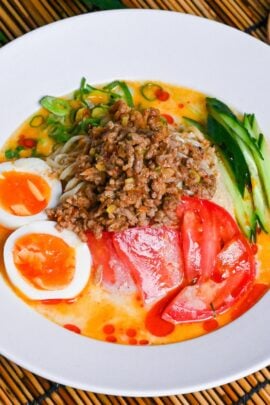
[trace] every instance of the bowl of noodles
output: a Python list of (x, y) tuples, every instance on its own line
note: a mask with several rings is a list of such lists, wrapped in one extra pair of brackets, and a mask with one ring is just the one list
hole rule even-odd
[[(128, 10), (100, 13), (77, 17), (42, 28), (3, 48), (0, 58), (4, 73), (0, 81), (5, 100), (1, 113), (0, 190), (0, 231), (1, 253), (0, 291), (0, 318), (4, 332), (0, 337), (0, 351), (4, 355), (34, 372), (52, 380), (84, 389), (111, 394), (148, 396), (173, 394), (206, 388), (233, 380), (268, 364), (270, 357), (267, 331), (270, 276), (269, 266), (270, 186), (267, 175), (270, 164), (268, 141), (270, 124), (267, 113), (265, 82), (269, 83), (270, 51), (264, 44), (225, 26), (199, 18), (172, 13)], [(8, 67), (15, 56), (24, 60), (11, 71)], [(250, 53), (264, 61), (259, 70), (254, 57), (250, 62)], [(156, 28), (161, 26), (170, 28), (162, 32)], [(104, 29), (96, 35), (99, 26)]]

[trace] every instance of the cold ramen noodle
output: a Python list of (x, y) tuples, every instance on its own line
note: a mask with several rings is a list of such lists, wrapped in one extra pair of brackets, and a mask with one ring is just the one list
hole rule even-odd
[(67, 98), (45, 96), (40, 101), (42, 108), (25, 122), (2, 148), (0, 170), (0, 231), (3, 256), (2, 276), (18, 296), (38, 312), (67, 329), (89, 337), (114, 343), (138, 345), (170, 343), (196, 337), (221, 327), (243, 314), (267, 292), (270, 284), (269, 262), (270, 258), (270, 157), (265, 139), (253, 114), (239, 115), (221, 101), (188, 89), (157, 82), (118, 82), (92, 87), (82, 78), (80, 88)]

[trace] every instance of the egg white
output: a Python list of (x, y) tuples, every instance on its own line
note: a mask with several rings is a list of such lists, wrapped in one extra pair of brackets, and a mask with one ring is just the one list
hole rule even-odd
[[(1, 173), (14, 171), (35, 174), (43, 178), (47, 183), (50, 189), (50, 197), (46, 208), (50, 208), (54, 207), (58, 204), (60, 197), (62, 193), (62, 187), (61, 183), (53, 174), (51, 169), (46, 162), (41, 159), (37, 158), (23, 158), (10, 162), (5, 162), (0, 164), (0, 177)], [(34, 221), (39, 221), (47, 219), (47, 216), (45, 210), (33, 215), (23, 216), (14, 215), (7, 211), (2, 207), (0, 201), (0, 224), (9, 229), (15, 229), (24, 225), (30, 223)]]
[[(13, 232), (8, 238), (4, 246), (4, 262), (8, 278), (15, 287), (27, 297), (33, 300), (62, 299), (69, 299), (74, 298), (83, 290), (87, 283), (91, 274), (92, 258), (90, 251), (87, 244), (82, 242), (74, 232), (68, 230), (58, 231), (56, 228), (56, 222), (52, 221), (42, 221), (31, 223), (20, 228)], [(46, 290), (38, 289), (24, 278), (14, 263), (13, 254), (13, 250), (17, 239), (25, 235), (34, 233), (35, 234), (46, 234), (58, 237), (60, 238), (75, 250), (75, 266), (74, 277), (68, 286), (57, 290)]]

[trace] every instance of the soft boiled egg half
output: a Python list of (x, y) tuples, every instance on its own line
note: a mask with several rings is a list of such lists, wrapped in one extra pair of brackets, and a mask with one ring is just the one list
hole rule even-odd
[(55, 221), (41, 221), (31, 223), (20, 228), (13, 232), (8, 238), (4, 247), (4, 262), (7, 274), (12, 284), (22, 293), (27, 297), (33, 300), (66, 299), (75, 298), (85, 287), (90, 277), (92, 262), (92, 258), (87, 244), (82, 242), (74, 232), (67, 230), (57, 231)]
[(36, 158), (24, 158), (11, 162), (0, 163), (0, 224), (9, 229), (15, 229), (28, 223), (47, 219), (46, 208), (50, 208), (56, 206), (61, 195), (62, 189), (61, 182), (57, 179), (49, 166), (42, 159)]

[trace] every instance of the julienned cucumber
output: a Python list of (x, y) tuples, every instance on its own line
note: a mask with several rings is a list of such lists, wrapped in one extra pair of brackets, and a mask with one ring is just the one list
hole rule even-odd
[(221, 149), (223, 154), (232, 170), (236, 181), (236, 185), (239, 190), (242, 197), (244, 194), (245, 187), (250, 185), (250, 173), (241, 149), (236, 140), (223, 125), (210, 115), (209, 114), (207, 121), (207, 136), (210, 141)]
[(268, 146), (266, 140), (264, 136), (261, 132), (254, 114), (244, 114), (244, 125), (248, 132), (249, 132), (250, 136), (257, 140), (257, 143), (260, 149), (263, 159), (259, 159), (255, 157), (256, 163), (258, 167), (259, 174), (262, 182), (269, 207), (270, 207), (270, 155)]
[(242, 123), (225, 104), (216, 99), (207, 98), (207, 105), (209, 116), (215, 119), (239, 145), (243, 154), (249, 170), (251, 182), (252, 194), (256, 215), (259, 223), (266, 232), (270, 232), (270, 179), (268, 179), (268, 173), (270, 173), (270, 158), (266, 142), (262, 134), (260, 134), (259, 128), (254, 115), (245, 115)]
[[(254, 155), (258, 155), (262, 158), (261, 152), (257, 144), (253, 138), (252, 138), (247, 130), (244, 126), (233, 113), (229, 114), (228, 113), (220, 112), (213, 106), (212, 99), (207, 98), (207, 105), (209, 113), (222, 125), (224, 126), (238, 137), (248, 145), (253, 152)], [(214, 99), (217, 104), (218, 100)]]
[(246, 236), (251, 240), (255, 239), (256, 231), (256, 217), (253, 205), (252, 196), (247, 187), (245, 188), (243, 198), (237, 186), (236, 180), (234, 175), (229, 164), (221, 150), (217, 148), (219, 157), (218, 163), (221, 174), (226, 187), (232, 198), (234, 204), (234, 208), (236, 219), (241, 229)]
[(270, 232), (270, 214), (262, 184), (260, 178), (258, 168), (251, 152), (242, 140), (239, 140), (239, 145), (242, 150), (250, 172), (252, 190), (253, 202), (254, 202), (255, 212), (261, 226), (267, 233)]

